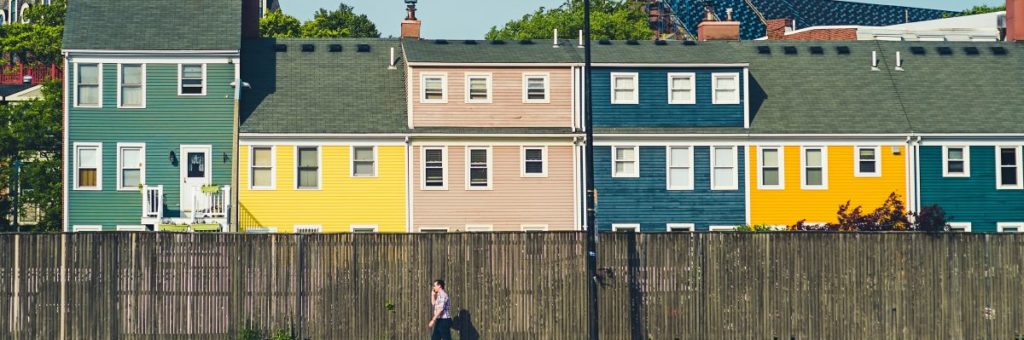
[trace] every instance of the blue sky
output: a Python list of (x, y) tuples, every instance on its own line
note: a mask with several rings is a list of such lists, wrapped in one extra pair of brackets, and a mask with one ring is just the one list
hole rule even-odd
[[(493, 25), (501, 26), (506, 22), (533, 11), (541, 6), (554, 7), (564, 3), (564, 0), (419, 0), (418, 16), (423, 22), (422, 33), (423, 37), (456, 39), (467, 38), (482, 38)], [(405, 16), (405, 5), (403, 0), (344, 0), (345, 3), (355, 7), (357, 13), (366, 14), (377, 26), (383, 36), (398, 36), (400, 22)], [(905, 0), (899, 1), (859, 0), (863, 2), (954, 10), (960, 10), (976, 5), (1004, 5), (1006, 0)], [(304, 20), (309, 19), (317, 8), (335, 9), (339, 0), (279, 0), (284, 12)]]

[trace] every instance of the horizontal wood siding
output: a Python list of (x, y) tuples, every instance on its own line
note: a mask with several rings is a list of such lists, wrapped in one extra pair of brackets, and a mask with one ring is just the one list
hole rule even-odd
[[(592, 72), (593, 123), (595, 127), (743, 127), (744, 110), (743, 105), (745, 99), (742, 85), (744, 81), (742, 68), (595, 68)], [(668, 72), (696, 73), (696, 104), (668, 104)], [(611, 72), (639, 73), (639, 97), (638, 104), (611, 104)], [(740, 86), (740, 104), (712, 104), (712, 73), (739, 73)]]
[[(520, 231), (523, 224), (537, 224), (548, 225), (549, 230), (574, 230), (574, 147), (570, 145), (551, 145), (547, 146), (548, 158), (548, 177), (521, 177), (521, 146), (493, 145), (493, 190), (466, 190), (466, 145), (447, 145), (447, 190), (421, 190), (421, 158), (422, 146), (413, 146), (414, 232), (423, 227), (448, 227), (450, 231), (463, 231), (467, 224), (492, 225), (495, 231)], [(538, 146), (543, 144), (523, 144), (527, 146)]]
[(667, 223), (693, 223), (698, 230), (707, 230), (710, 225), (739, 225), (745, 223), (744, 150), (742, 146), (738, 147), (738, 190), (711, 190), (710, 146), (694, 146), (694, 190), (667, 190), (666, 179), (666, 146), (640, 146), (640, 178), (612, 178), (611, 147), (597, 146), (594, 151), (594, 173), (595, 185), (598, 192), (597, 218), (599, 230), (612, 230), (612, 224), (640, 224), (642, 230), (648, 232), (665, 232)]
[[(412, 114), (414, 127), (561, 127), (568, 128), (572, 126), (573, 119), (572, 104), (572, 74), (569, 67), (551, 68), (449, 68), (415, 67), (409, 80), (412, 87), (411, 100), (413, 104)], [(491, 103), (465, 103), (465, 74), (488, 74), (492, 74), (493, 98)], [(421, 77), (422, 73), (438, 73), (447, 74), (447, 103), (421, 103)], [(549, 74), (550, 103), (523, 103), (523, 74)]]
[[(230, 85), (234, 80), (234, 64), (207, 64), (207, 94), (203, 96), (178, 96), (178, 64), (148, 64), (146, 70), (146, 109), (117, 109), (117, 64), (108, 63), (103, 66), (103, 108), (70, 108), (68, 133), (70, 141), (66, 147), (68, 188), (73, 188), (74, 156), (74, 142), (103, 142), (102, 177), (103, 191), (87, 191), (69, 190), (68, 210), (71, 221), (65, 227), (68, 231), (75, 225), (101, 225), (109, 231), (117, 225), (139, 225), (141, 220), (141, 194), (137, 191), (117, 191), (117, 143), (145, 143), (146, 185), (164, 185), (165, 213), (169, 217), (179, 217), (180, 165), (184, 158), (180, 151), (180, 145), (212, 145), (212, 183), (218, 185), (231, 185), (232, 138), (234, 107), (233, 90)], [(68, 71), (68, 79), (75, 79), (74, 69)], [(172, 151), (177, 161), (173, 164), (168, 157)], [(68, 97), (73, 102), (73, 87)]]
[(351, 146), (321, 146), (321, 171), (322, 179), (319, 190), (296, 190), (296, 172), (295, 145), (279, 144), (274, 146), (276, 162), (274, 170), (276, 186), (273, 190), (251, 189), (250, 146), (240, 147), (240, 209), (239, 225), (242, 230), (253, 227), (274, 227), (279, 232), (292, 232), (295, 225), (322, 225), (322, 232), (350, 232), (352, 225), (378, 225), (378, 232), (406, 232), (406, 161), (405, 146), (378, 146), (378, 176), (367, 178), (351, 177)]
[(865, 212), (869, 212), (882, 205), (890, 193), (897, 193), (906, 204), (906, 147), (899, 146), (899, 155), (893, 155), (891, 145), (882, 145), (880, 155), (882, 170), (881, 177), (856, 177), (854, 173), (854, 146), (828, 146), (828, 190), (801, 190), (801, 146), (786, 146), (783, 151), (785, 176), (784, 189), (776, 190), (758, 189), (757, 158), (760, 154), (755, 147), (751, 147), (750, 168), (755, 170), (750, 175), (751, 197), (751, 224), (790, 225), (802, 220), (812, 223), (837, 223), (837, 212), (840, 205), (851, 202), (851, 209), (862, 206)]
[(944, 178), (942, 172), (942, 146), (920, 146), (920, 190), (922, 206), (937, 204), (945, 210), (948, 222), (971, 222), (973, 232), (996, 232), (998, 222), (1024, 222), (1024, 190), (996, 190), (996, 159), (994, 146), (976, 146), (970, 146), (970, 178)]

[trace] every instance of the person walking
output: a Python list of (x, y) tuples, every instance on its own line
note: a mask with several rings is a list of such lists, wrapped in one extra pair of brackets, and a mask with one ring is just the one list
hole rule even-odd
[(450, 300), (445, 288), (445, 282), (440, 279), (433, 281), (431, 294), (432, 318), (428, 324), (428, 328), (433, 328), (431, 340), (452, 340), (451, 334), (452, 320), (449, 312), (450, 306)]

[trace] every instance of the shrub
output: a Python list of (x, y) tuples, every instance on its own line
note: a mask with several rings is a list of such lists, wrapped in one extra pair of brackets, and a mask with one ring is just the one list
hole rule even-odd
[[(852, 202), (848, 201), (840, 206), (837, 212), (837, 223), (819, 224), (807, 224), (805, 219), (787, 227), (789, 230), (798, 231), (935, 231), (942, 231), (946, 229), (946, 218), (943, 209), (936, 205), (924, 207), (920, 213), (909, 212), (898, 194), (891, 192), (885, 202), (873, 211), (865, 214), (861, 205), (851, 209)], [(912, 222), (910, 217), (914, 217)]]

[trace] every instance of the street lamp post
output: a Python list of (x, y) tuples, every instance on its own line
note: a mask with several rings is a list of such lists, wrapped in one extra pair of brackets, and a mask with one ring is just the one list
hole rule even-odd
[(16, 160), (13, 162), (11, 183), (9, 187), (12, 199), (12, 217), (13, 225), (17, 232), (21, 232), (19, 223), (20, 207), (20, 172), (22, 164), (20, 160)]
[[(594, 173), (592, 164), (586, 167), (586, 195), (585, 199), (586, 211), (587, 241), (586, 240), (587, 258), (588, 298), (588, 308), (589, 312), (588, 325), (589, 339), (595, 340), (599, 338), (598, 318), (599, 314), (598, 297), (598, 281), (596, 276), (597, 262), (597, 239), (598, 235), (595, 216), (596, 194), (593, 177)], [(591, 43), (590, 0), (584, 0), (584, 26), (583, 30), (584, 46), (584, 121), (586, 138), (585, 143), (585, 161), (592, 161), (594, 153), (593, 147), (594, 143), (592, 115), (591, 84)]]

